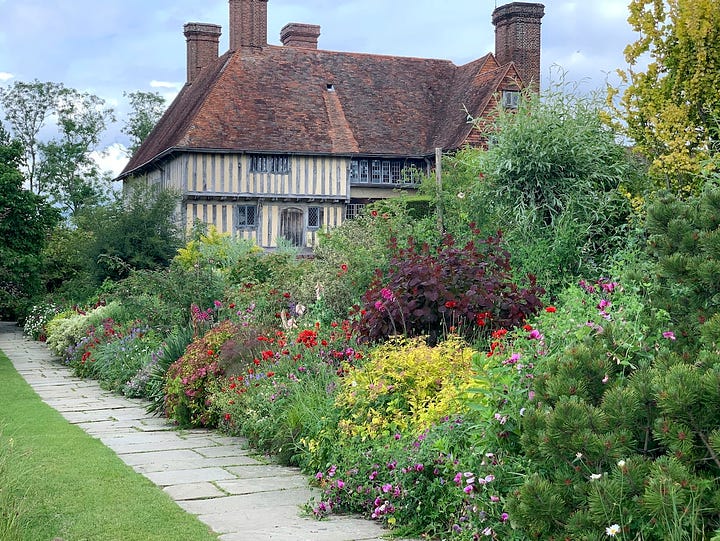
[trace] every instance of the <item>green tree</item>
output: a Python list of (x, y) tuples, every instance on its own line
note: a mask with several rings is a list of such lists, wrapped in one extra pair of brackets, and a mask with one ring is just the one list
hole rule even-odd
[(166, 107), (166, 99), (156, 92), (149, 92), (138, 91), (124, 94), (129, 100), (131, 112), (125, 122), (122, 132), (129, 136), (132, 141), (128, 150), (130, 154), (133, 154), (150, 133), (164, 112)]
[(21, 317), (27, 304), (33, 296), (41, 292), (41, 283), (39, 275), (41, 264), (41, 252), (45, 244), (48, 233), (56, 224), (59, 218), (57, 210), (51, 207), (43, 197), (23, 188), (23, 176), (19, 168), (23, 157), (22, 144), (18, 141), (10, 141), (9, 135), (0, 124), (0, 317), (4, 319)]
[(99, 146), (101, 134), (106, 130), (108, 123), (114, 121), (114, 115), (112, 109), (106, 107), (103, 99), (91, 94), (78, 92), (72, 89), (65, 89), (57, 103), (58, 126), (60, 134), (58, 138), (39, 144), (42, 159), (37, 176), (40, 184), (46, 188), (54, 203), (58, 205), (68, 214), (74, 216), (84, 207), (95, 205), (104, 201), (110, 185), (108, 175), (103, 173), (91, 153)]
[[(697, 191), (703, 181), (698, 172), (717, 170), (720, 139), (720, 96), (716, 90), (720, 85), (720, 2), (716, 0), (632, 0), (629, 5), (630, 15), (628, 20), (633, 29), (640, 34), (638, 40), (625, 48), (625, 56), (630, 68), (618, 71), (627, 85), (616, 113), (626, 127), (626, 133), (635, 143), (637, 148), (651, 163), (651, 170), (660, 186), (686, 194)], [(644, 71), (636, 71), (632, 68), (645, 59), (651, 60)], [(610, 99), (614, 98), (619, 90), (610, 88)]]
[[(67, 214), (74, 215), (84, 206), (93, 205), (102, 201), (109, 186), (109, 176), (102, 173), (92, 157), (100, 142), (100, 138), (109, 123), (114, 121), (114, 114), (111, 108), (106, 107), (104, 100), (90, 93), (82, 93), (58, 83), (35, 81), (31, 83), (17, 82), (0, 93), (0, 101), (4, 108), (6, 118), (16, 139), (21, 142), (24, 153), (24, 170), (31, 192), (48, 196)], [(56, 118), (54, 126), (49, 121)]]
[(79, 226), (92, 232), (93, 240), (88, 244), (86, 257), (98, 284), (107, 279), (116, 280), (127, 277), (131, 270), (164, 268), (170, 263), (180, 245), (180, 234), (174, 218), (179, 196), (174, 192), (150, 187), (136, 186), (124, 198), (120, 197), (108, 205), (94, 209), (81, 215), (78, 220)]
[(45, 126), (51, 115), (55, 113), (59, 98), (65, 90), (63, 83), (43, 82), (36, 80), (30, 83), (16, 81), (6, 89), (0, 89), (0, 103), (4, 107), (5, 117), (15, 138), (20, 142), (24, 157), (25, 175), (31, 191), (40, 194), (44, 192), (44, 188), (37, 178), (36, 172), (40, 158), (39, 137), (40, 132)]

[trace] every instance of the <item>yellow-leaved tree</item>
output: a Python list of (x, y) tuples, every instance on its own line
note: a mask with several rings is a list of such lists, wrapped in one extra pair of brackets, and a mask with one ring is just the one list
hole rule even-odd
[[(669, 188), (681, 194), (694, 193), (701, 187), (703, 174), (720, 169), (719, 151), (720, 147), (720, 30), (720, 0), (630, 0), (628, 21), (634, 30), (640, 34), (638, 40), (624, 48), (629, 68), (618, 71), (626, 87), (616, 111), (636, 149), (648, 159), (652, 173), (659, 187)], [(611, 100), (619, 93), (619, 89), (610, 89)], [(638, 65), (643, 65), (649, 61), (644, 71), (633, 69)]]

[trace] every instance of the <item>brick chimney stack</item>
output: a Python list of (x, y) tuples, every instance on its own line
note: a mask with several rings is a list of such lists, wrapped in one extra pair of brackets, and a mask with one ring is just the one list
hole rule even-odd
[(242, 48), (250, 47), (259, 48), (267, 45), (267, 0), (229, 0), (229, 46), (230, 50), (236, 51)]
[(544, 5), (537, 3), (515, 2), (496, 8), (492, 15), (492, 21), (495, 28), (495, 56), (500, 65), (504, 65), (510, 62), (514, 62), (525, 85), (529, 86), (535, 90), (539, 90), (540, 79), (541, 20), (544, 15)]
[(300, 23), (289, 23), (282, 28), (280, 35), (281, 41), (284, 46), (313, 49), (318, 49), (318, 39), (320, 35), (320, 26)]
[(188, 23), (184, 25), (184, 32), (187, 42), (187, 82), (191, 83), (195, 80), (202, 68), (207, 66), (218, 58), (219, 48), (219, 40), (221, 33), (221, 27), (215, 24), (199, 23)]

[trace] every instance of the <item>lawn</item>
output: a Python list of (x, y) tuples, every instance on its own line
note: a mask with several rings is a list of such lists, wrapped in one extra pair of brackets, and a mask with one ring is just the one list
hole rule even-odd
[(0, 538), (4, 541), (48, 541), (58, 538), (68, 541), (201, 541), (218, 539), (203, 523), (181, 509), (160, 489), (126, 465), (110, 450), (76, 426), (70, 424), (57, 412), (45, 404), (16, 371), (7, 357), (0, 351), (0, 381), (2, 385), (0, 396)]

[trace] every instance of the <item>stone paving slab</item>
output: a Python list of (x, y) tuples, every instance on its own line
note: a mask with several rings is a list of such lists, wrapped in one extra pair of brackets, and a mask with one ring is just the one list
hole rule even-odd
[(0, 348), (11, 360), (16, 369), (46, 403), (58, 411), (70, 422), (77, 425), (115, 451), (124, 462), (162, 488), (180, 507), (195, 515), (217, 533), (220, 541), (382, 541), (389, 533), (376, 523), (354, 517), (337, 517), (321, 521), (303, 515), (303, 508), (317, 492), (297, 469), (270, 464), (263, 458), (252, 454), (245, 439), (229, 437), (207, 430), (178, 430), (166, 420), (146, 413), (145, 403), (137, 399), (129, 400), (100, 388), (95, 381), (78, 379), (48, 351), (44, 344), (27, 340), (13, 323), (0, 322)]

